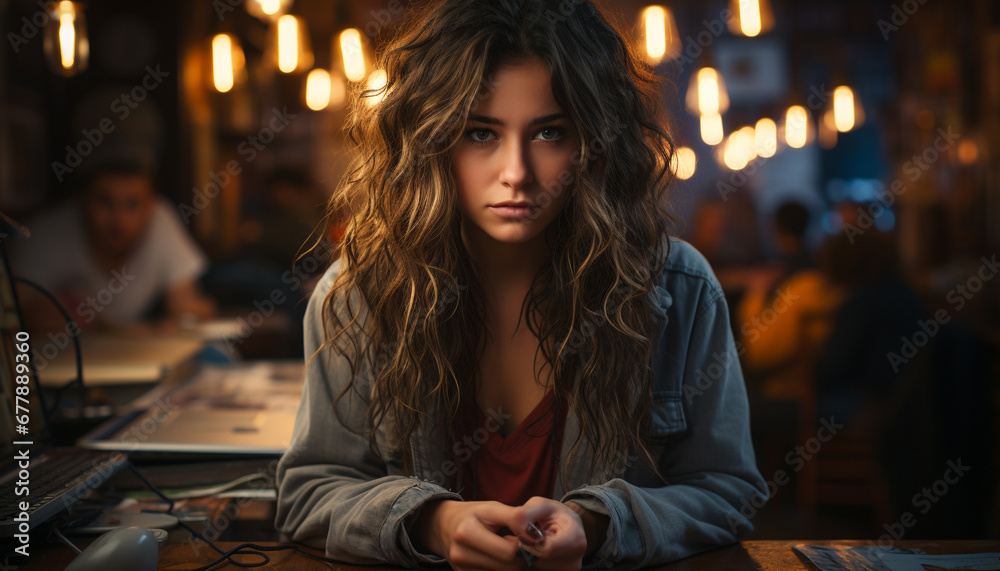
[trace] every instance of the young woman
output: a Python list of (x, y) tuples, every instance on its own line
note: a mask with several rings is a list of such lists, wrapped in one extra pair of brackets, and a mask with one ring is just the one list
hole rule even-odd
[(331, 211), (349, 213), (341, 251), (310, 299), (306, 320), (307, 380), (291, 446), (279, 464), (276, 526), (287, 538), (325, 547), (328, 556), (345, 561), (414, 565), (446, 560), (456, 569), (635, 567), (671, 561), (736, 539), (751, 528), (746, 508), (766, 498), (750, 442), (746, 397), (722, 292), (705, 259), (685, 243), (668, 237), (664, 197), (673, 147), (656, 111), (659, 96), (653, 76), (591, 3), (585, 0), (438, 0), (410, 16), (381, 56), (389, 81), (381, 93), (365, 92), (349, 117), (349, 131), (359, 153), (331, 201)]

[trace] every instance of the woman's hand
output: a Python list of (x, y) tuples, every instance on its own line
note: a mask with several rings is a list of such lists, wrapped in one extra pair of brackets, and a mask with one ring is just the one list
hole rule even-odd
[(523, 569), (525, 560), (517, 554), (520, 546), (517, 536), (501, 536), (498, 532), (505, 528), (517, 529), (510, 524), (517, 520), (515, 511), (520, 509), (497, 502), (470, 502), (450, 500), (434, 500), (425, 505), (413, 526), (413, 537), (418, 544), (431, 552), (445, 557), (455, 570), (475, 569), (511, 571)]
[[(548, 570), (581, 569), (583, 557), (597, 550), (604, 541), (608, 520), (607, 516), (590, 512), (571, 502), (564, 503), (541, 497), (532, 497), (523, 506), (513, 507), (497, 502), (465, 502), (449, 500), (432, 501), (426, 505), (414, 525), (414, 540), (423, 547), (446, 558), (455, 569), (524, 569), (526, 562), (519, 554), (520, 548), (538, 557), (531, 566)], [(514, 535), (500, 536), (500, 531), (510, 530)]]
[(589, 518), (597, 516), (570, 502), (565, 503), (537, 496), (532, 498), (519, 508), (514, 525), (527, 525), (521, 522), (534, 522), (542, 532), (542, 540), (535, 542), (522, 540), (525, 550), (538, 556), (532, 567), (549, 570), (581, 570), (583, 557), (600, 548), (607, 525), (606, 516), (602, 526), (598, 523), (594, 527), (593, 536), (585, 528), (585, 523), (582, 516)]

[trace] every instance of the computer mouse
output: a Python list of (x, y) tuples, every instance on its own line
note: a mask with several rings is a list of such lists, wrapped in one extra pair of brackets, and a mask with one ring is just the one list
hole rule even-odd
[(66, 571), (155, 571), (158, 563), (159, 544), (153, 532), (148, 529), (136, 527), (123, 527), (104, 533), (89, 545), (66, 567)]

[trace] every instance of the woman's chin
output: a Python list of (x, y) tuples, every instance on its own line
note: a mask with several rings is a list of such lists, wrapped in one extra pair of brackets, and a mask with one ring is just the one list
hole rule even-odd
[(537, 228), (525, 228), (512, 230), (509, 229), (487, 232), (488, 236), (497, 242), (509, 244), (522, 244), (531, 242), (538, 237), (541, 233)]

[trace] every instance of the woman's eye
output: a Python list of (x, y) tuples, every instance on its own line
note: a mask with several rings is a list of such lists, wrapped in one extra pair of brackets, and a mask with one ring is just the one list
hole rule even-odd
[(538, 134), (539, 139), (545, 141), (554, 141), (558, 140), (562, 137), (563, 133), (563, 129), (556, 127), (546, 127), (539, 131)]
[(480, 144), (489, 143), (493, 135), (492, 131), (485, 129), (472, 129), (468, 131), (467, 135), (473, 143)]

